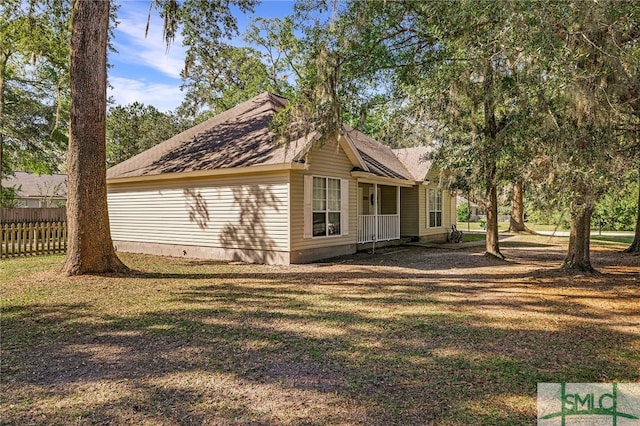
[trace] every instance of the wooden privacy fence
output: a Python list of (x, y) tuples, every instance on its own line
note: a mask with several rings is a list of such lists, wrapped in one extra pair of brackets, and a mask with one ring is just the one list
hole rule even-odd
[(9, 257), (61, 253), (65, 252), (67, 248), (67, 227), (65, 222), (39, 222), (37, 223), (24, 223), (0, 224), (1, 238), (0, 257)]
[(61, 222), (66, 221), (66, 208), (15, 208), (10, 208), (0, 207), (0, 223), (16, 223), (39, 222)]

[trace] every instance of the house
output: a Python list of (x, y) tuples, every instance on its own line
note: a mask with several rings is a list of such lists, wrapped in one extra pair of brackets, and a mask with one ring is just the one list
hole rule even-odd
[(484, 205), (480, 204), (478, 200), (471, 198), (471, 199), (463, 196), (457, 195), (457, 206), (463, 205), (467, 205), (470, 207), (471, 221), (476, 221), (480, 218), (486, 219), (486, 209)]
[(281, 146), (276, 144), (268, 126), (275, 113), (286, 104), (287, 100), (272, 94), (264, 93), (165, 141), (107, 170), (108, 202), (112, 237), (117, 250), (166, 255), (278, 264), (302, 263), (355, 252), (358, 248), (374, 242), (396, 241), (403, 237), (426, 240), (446, 240), (448, 228), (455, 222), (455, 195), (439, 188), (433, 179), (437, 174), (427, 161), (420, 161), (426, 148), (413, 148), (394, 151), (357, 131), (346, 127), (340, 139), (319, 144), (312, 134)]
[(39, 175), (22, 171), (17, 171), (11, 176), (7, 176), (2, 179), (1, 186), (4, 188), (14, 188), (15, 192), (15, 207), (64, 207), (66, 203), (67, 191), (67, 174)]

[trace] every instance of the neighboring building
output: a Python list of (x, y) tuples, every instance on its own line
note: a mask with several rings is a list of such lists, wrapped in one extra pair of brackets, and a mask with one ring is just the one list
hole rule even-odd
[(451, 224), (455, 222), (455, 196), (428, 180), (438, 174), (430, 169), (430, 163), (419, 161), (427, 149), (416, 148), (394, 151), (358, 132), (345, 127), (344, 137), (322, 144), (315, 142), (313, 134), (283, 146), (276, 145), (268, 126), (275, 113), (287, 103), (285, 99), (266, 92), (107, 170), (108, 199), (112, 238), (118, 250), (156, 254), (280, 264), (308, 262), (339, 255), (354, 253), (359, 246), (373, 242), (398, 240), (402, 237), (427, 240), (445, 240)]
[(65, 207), (67, 196), (67, 174), (39, 175), (21, 171), (16, 171), (13, 176), (8, 176), (2, 179), (2, 188), (14, 188), (16, 192), (16, 207)]
[(470, 200), (463, 196), (457, 195), (457, 205), (468, 204), (471, 210), (471, 221), (476, 221), (480, 218), (486, 219), (486, 211), (485, 207), (475, 200)]

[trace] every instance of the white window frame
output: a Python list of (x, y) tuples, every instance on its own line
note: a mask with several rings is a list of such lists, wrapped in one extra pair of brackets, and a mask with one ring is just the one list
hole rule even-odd
[[(321, 239), (335, 237), (343, 237), (349, 235), (349, 194), (350, 180), (330, 176), (310, 175), (304, 175), (304, 229), (303, 238), (317, 238)], [(328, 183), (328, 179), (334, 179), (340, 182), (340, 211), (334, 210), (329, 210), (328, 199), (329, 199), (328, 192), (325, 195), (327, 202), (326, 209), (324, 210), (325, 214), (334, 213), (340, 213), (340, 233), (333, 234), (329, 234), (329, 228), (327, 227), (325, 235), (313, 236), (313, 184), (314, 178), (324, 178), (326, 183), (326, 191), (329, 191)], [(329, 223), (328, 215), (325, 220)], [(316, 211), (316, 213), (320, 213), (324, 211)]]
[[(323, 179), (325, 182), (325, 195), (324, 193), (325, 206), (325, 210), (315, 210), (313, 207), (313, 195), (312, 198), (312, 208), (311, 213), (312, 227), (313, 225), (313, 215), (323, 213), (325, 216), (325, 222), (326, 226), (324, 235), (315, 235), (312, 230), (312, 238), (317, 238), (338, 237), (342, 236), (342, 217), (343, 213), (342, 204), (342, 179), (324, 176), (313, 176), (312, 178), (315, 183), (315, 179)], [(329, 205), (329, 180), (337, 181), (340, 193), (338, 198), (339, 210), (331, 209)], [(340, 228), (338, 233), (330, 233), (330, 226), (329, 215), (332, 213), (338, 213), (340, 216), (339, 224)], [(316, 189), (312, 184), (312, 190)]]
[[(443, 192), (441, 189), (427, 188), (426, 191), (426, 212), (427, 218), (426, 222), (428, 228), (443, 228)], [(431, 213), (434, 213), (434, 217), (437, 217), (437, 213), (441, 214), (440, 215), (440, 224), (433, 224), (431, 220)], [(435, 191), (434, 192), (436, 196), (435, 198), (436, 202), (432, 203), (431, 196), (431, 191)], [(439, 199), (439, 209), (437, 209), (438, 205), (437, 199)]]

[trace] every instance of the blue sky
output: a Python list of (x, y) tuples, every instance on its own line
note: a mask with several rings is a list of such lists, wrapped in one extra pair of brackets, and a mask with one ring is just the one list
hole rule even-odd
[[(184, 64), (185, 49), (178, 36), (168, 52), (162, 38), (162, 19), (153, 11), (148, 36), (144, 36), (150, 0), (120, 0), (118, 15), (119, 26), (115, 29), (113, 43), (118, 53), (110, 53), (109, 60), (112, 66), (109, 70), (109, 82), (112, 87), (107, 94), (114, 99), (116, 104), (123, 105), (137, 101), (148, 105), (152, 105), (162, 111), (173, 110), (180, 104), (184, 96), (180, 89), (181, 82), (180, 73)], [(238, 12), (236, 16), (241, 35), (254, 16), (267, 18), (284, 17), (293, 11), (293, 0), (262, 0), (261, 4), (256, 7), (253, 14), (245, 15)], [(242, 36), (233, 39), (233, 44), (242, 44)]]

